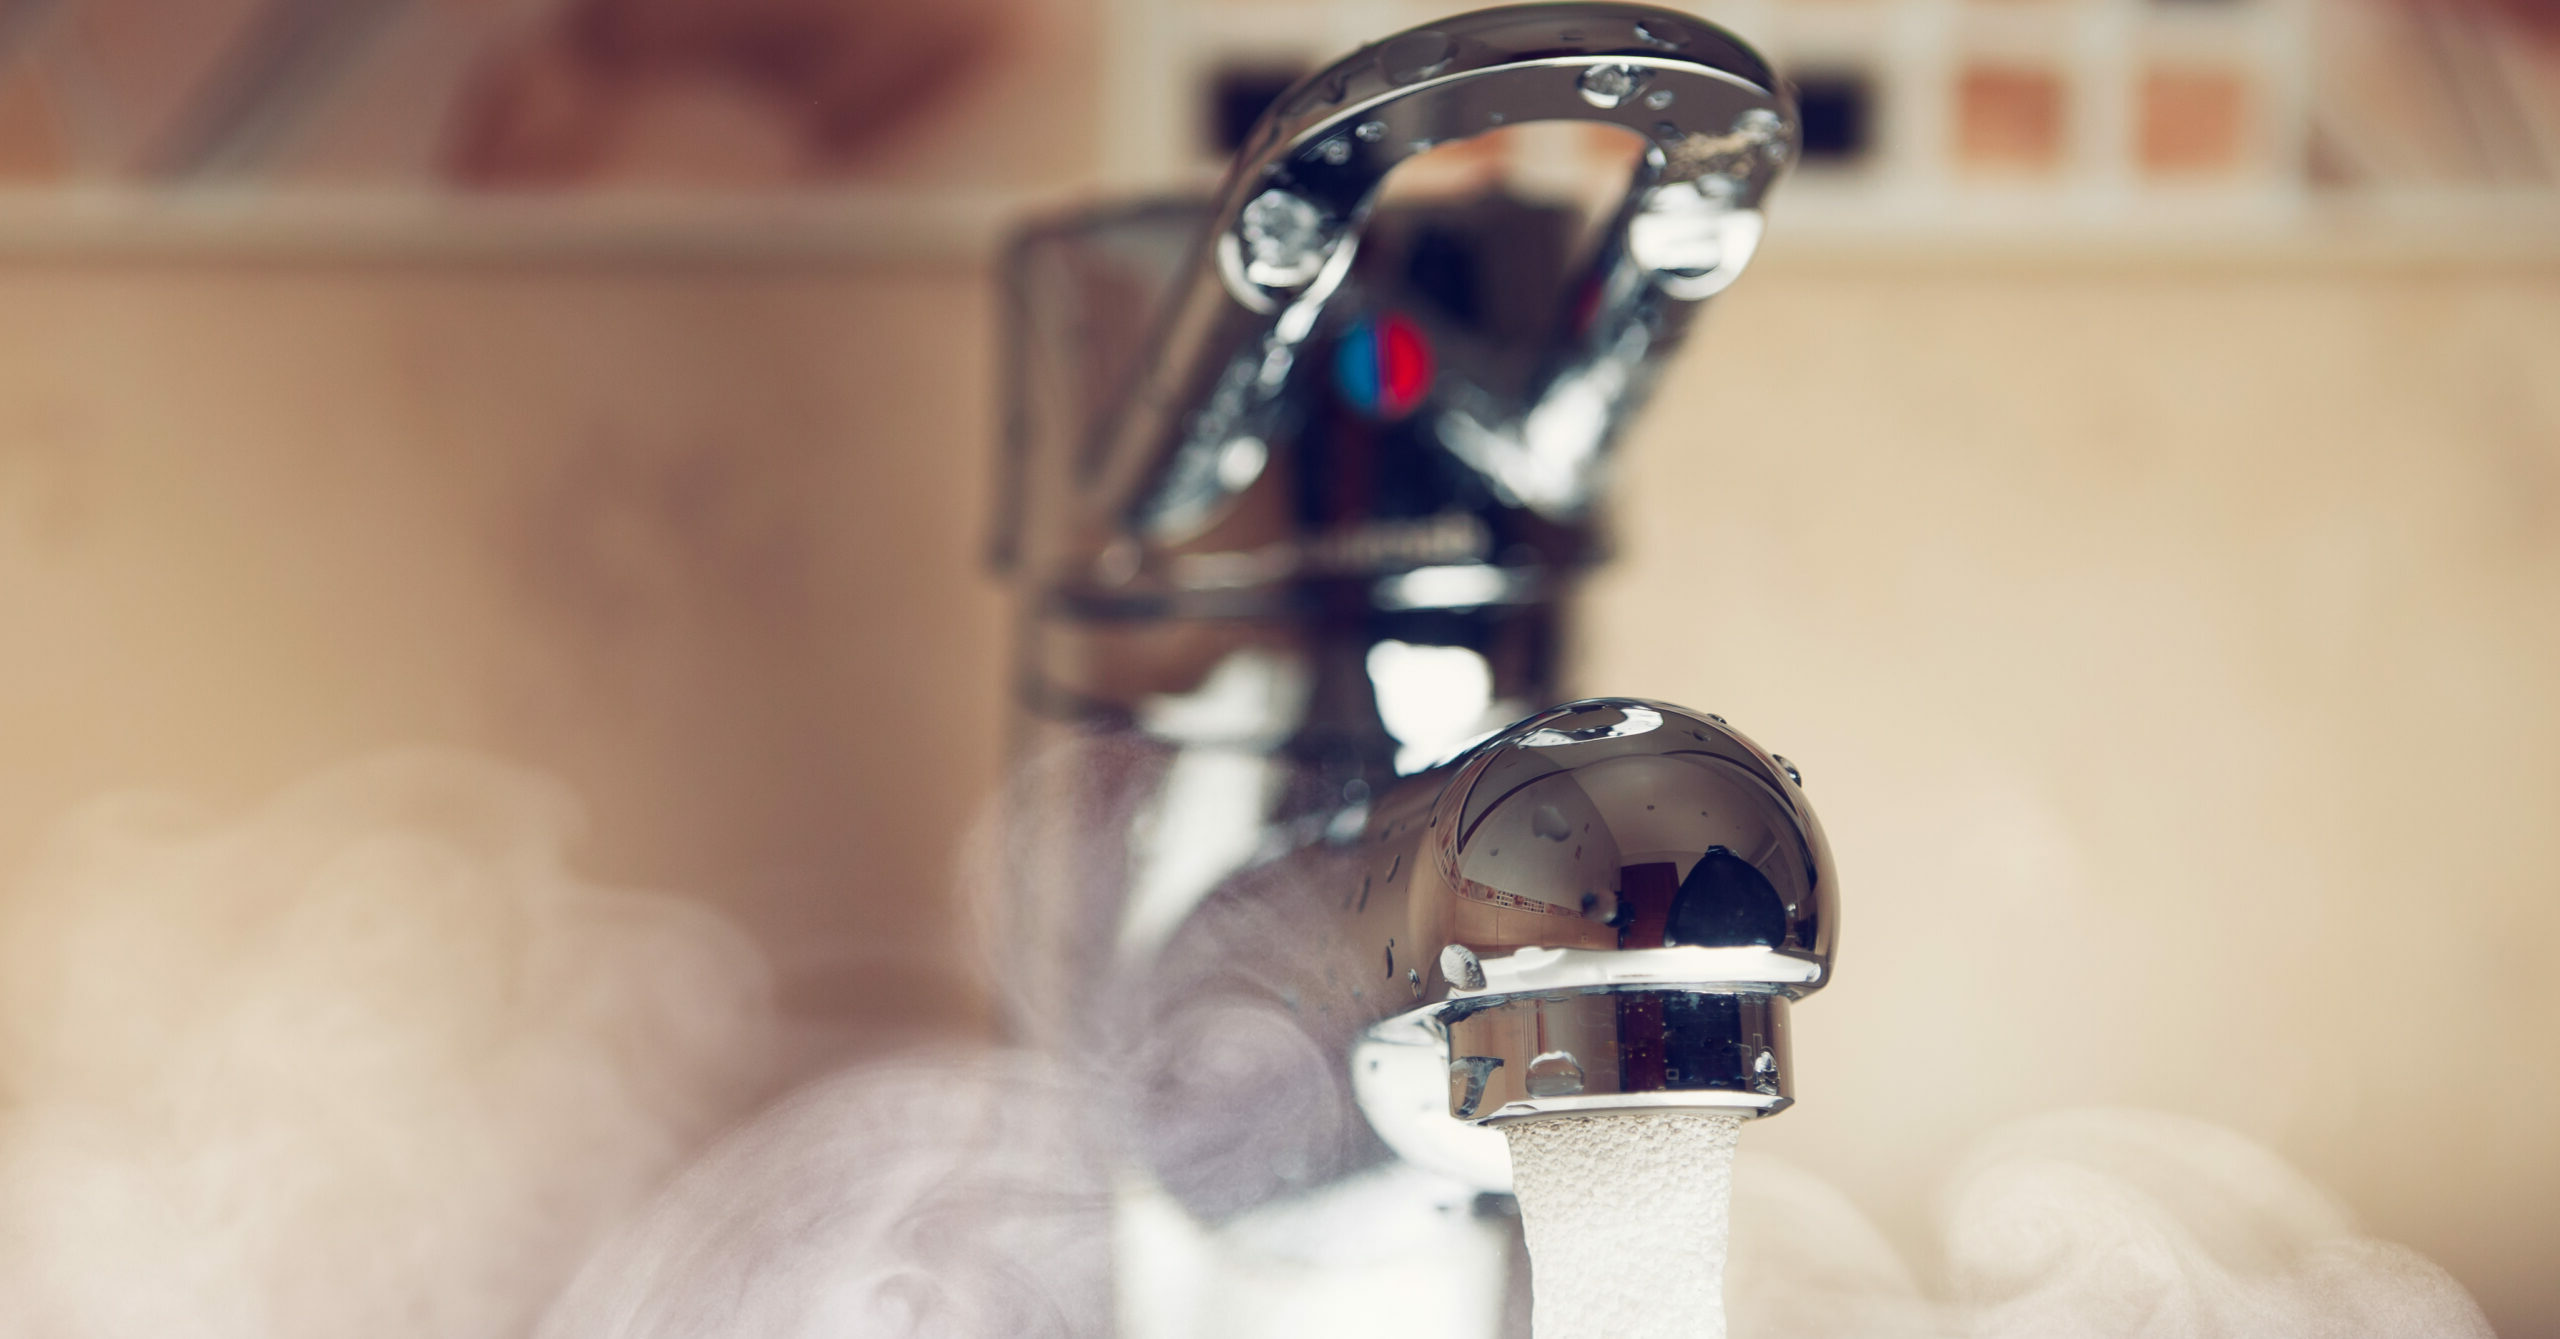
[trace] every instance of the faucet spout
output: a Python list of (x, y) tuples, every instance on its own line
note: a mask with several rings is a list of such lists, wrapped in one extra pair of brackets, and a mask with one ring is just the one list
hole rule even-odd
[[(1836, 876), (1827, 842), (1792, 767), (1710, 715), (1640, 699), (1587, 699), (1532, 716), (1441, 767), (1408, 779), (1371, 805), (1356, 836), (1241, 875), (1204, 902), (1166, 951), (1155, 1018), (1174, 1031), (1209, 1018), (1225, 1030), (1260, 1006), (1263, 1032), (1296, 1038), (1267, 1055), (1348, 1067), (1329, 1083), (1321, 1073), (1270, 1074), (1235, 1091), (1299, 1094), (1295, 1104), (1211, 1107), (1244, 1147), (1298, 1149), (1276, 1162), (1322, 1180), (1358, 1164), (1357, 1152), (1337, 1142), (1330, 1158), (1298, 1144), (1340, 1123), (1363, 1127), (1402, 1159), (1493, 1191), (1509, 1189), (1509, 1158), (1496, 1122), (1551, 1116), (1687, 1109), (1767, 1116), (1793, 1103), (1789, 1008), (1828, 981), (1837, 926)], [(1358, 1118), (1312, 1119), (1303, 1094), (1332, 1090)], [(1163, 1064), (1199, 1064), (1194, 1048), (1160, 1048)], [(1182, 1092), (1186, 1076), (1160, 1074), (1153, 1091)], [(1311, 1189), (1266, 1175), (1269, 1195)], [(1223, 1195), (1236, 1192), (1232, 1166), (1214, 1178)], [(1178, 1191), (1191, 1179), (1171, 1167), (1165, 1181)], [(1193, 1108), (1171, 1113), (1176, 1126), (1199, 1116)]]

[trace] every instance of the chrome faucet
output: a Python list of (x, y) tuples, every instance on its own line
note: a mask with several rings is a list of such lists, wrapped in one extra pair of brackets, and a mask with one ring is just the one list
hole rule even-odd
[[(1300, 359), (1350, 275), (1364, 225), (1390, 172), (1421, 153), (1506, 126), (1569, 120), (1620, 126), (1648, 142), (1617, 213), (1531, 358), (1452, 361), (1430, 411), (1431, 435), (1473, 474), (1453, 472), (1436, 502), (1448, 510), (1473, 483), (1496, 509), (1520, 509), (1568, 525), (1588, 511), (1603, 451), (1701, 300), (1723, 289), (1747, 265), (1761, 233), (1760, 201), (1792, 148), (1787, 111), (1767, 68), (1747, 49), (1697, 20), (1638, 6), (1547, 5), (1485, 11), (1394, 36), (1298, 84), (1259, 122), (1224, 183), (1204, 237), (1129, 388), (1103, 423), (1086, 466), (1085, 529), (1051, 579), (1123, 590), (1265, 589), (1286, 583), (1305, 564), (1200, 564), (1201, 555), (1228, 552), (1219, 524), (1257, 486), (1291, 472), (1273, 468), (1273, 446), (1314, 429)], [(1357, 549), (1335, 569), (1410, 567)]]
[(1508, 1154), (1494, 1124), (1508, 1120), (1675, 1109), (1767, 1116), (1793, 1103), (1789, 1004), (1827, 983), (1836, 931), (1838, 879), (1795, 768), (1710, 715), (1641, 699), (1592, 699), (1541, 712), (1361, 807), (1356, 836), (1310, 844), (1233, 876), (1205, 899), (1153, 963), (1129, 1022), (1148, 1042), (1137, 1088), (1157, 1179), (1205, 1221), (1222, 1221), (1284, 1199), (1315, 1195), (1393, 1156), (1485, 1192), (1509, 1190)]
[[(1521, 5), (1465, 15), (1386, 38), (1301, 81), (1263, 116), (1213, 199), (1090, 213), (1026, 230), (1007, 262), (1008, 426), (995, 557), (1022, 593), (1015, 681), (1031, 743), (1115, 731), (1172, 754), (1204, 750), (1270, 762), (1269, 774), (1221, 780), (1261, 810), (1250, 824), (1149, 810), (1158, 824), (1208, 829), (1219, 858), (1148, 855), (1196, 842), (1180, 833), (1070, 862), (1115, 868), (1082, 898), (1045, 891), (1014, 910), (1015, 940), (1072, 960), (1056, 973), (1025, 967), (1038, 1016), (1053, 1017), (1083, 978), (1160, 939), (1219, 871), (1264, 850), (1274, 829), (1315, 820), (1555, 697), (1571, 589), (1606, 550), (1600, 506), (1611, 447), (1704, 300), (1733, 282), (1757, 248), (1763, 199), (1796, 145), (1792, 100), (1762, 59), (1704, 20), (1649, 5)], [(1432, 148), (1547, 121), (1616, 127), (1635, 152), (1621, 199), (1584, 245), (1577, 210), (1501, 193), (1422, 207), (1377, 205), (1392, 170)], [(1066, 802), (1089, 811), (1125, 781), (1144, 790), (1163, 777), (1077, 774)]]
[[(1574, 2), (1489, 9), (1393, 35), (1301, 81), (1264, 114), (1213, 198), (1087, 212), (1027, 229), (1005, 262), (1008, 415), (995, 559), (1021, 592), (1015, 677), (1022, 744), (995, 923), (1001, 993), (1013, 1033), (1143, 1077), (1130, 1104), (1153, 1181), (1205, 1230), (1381, 1172), (1487, 1193), (1507, 1188), (1507, 1154), (1483, 1123), (1562, 1110), (1681, 1106), (1772, 1112), (1788, 1102), (1786, 1001), (1820, 984), (1829, 956), (1829, 857), (1784, 765), (1709, 718), (1634, 699), (1575, 704), (1495, 731), (1555, 700), (1574, 586), (1605, 553), (1603, 505), (1612, 447), (1703, 303), (1738, 277), (1760, 241), (1763, 200), (1797, 146), (1792, 98), (1756, 53), (1702, 19), (1646, 5)], [(1560, 121), (1584, 155), (1625, 151), (1629, 177), (1602, 215), (1506, 189), (1419, 204), (1384, 190), (1400, 164), (1487, 133)]]

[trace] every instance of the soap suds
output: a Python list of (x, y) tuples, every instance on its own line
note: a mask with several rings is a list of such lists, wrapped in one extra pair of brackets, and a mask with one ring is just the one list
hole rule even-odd
[(1616, 1115), (1547, 1117), (1503, 1122), (1513, 1159), (1513, 1177), (1530, 1259), (1535, 1339), (1724, 1339), (1724, 1290), (1732, 1168), (1741, 1118), (1688, 1111)]

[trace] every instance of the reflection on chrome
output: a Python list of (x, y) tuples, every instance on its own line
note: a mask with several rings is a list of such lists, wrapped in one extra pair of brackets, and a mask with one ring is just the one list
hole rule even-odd
[(1534, 589), (1535, 574), (1519, 575), (1488, 564), (1426, 566), (1381, 579), (1372, 590), (1372, 602), (1384, 610), (1461, 609), (1514, 601)]
[(1487, 732), (1487, 717), (1493, 705), (1493, 676), (1483, 654), (1466, 647), (1417, 645), (1390, 639), (1371, 645), (1365, 659), (1384, 727), (1397, 742), (1395, 767), (1400, 774), (1419, 771)]
[[(1288, 1085), (1301, 1096), (1333, 1090), (1362, 1117), (1315, 1117), (1314, 1125), (1363, 1124), (1399, 1157), (1488, 1191), (1508, 1188), (1508, 1163), (1484, 1123), (1548, 1114), (1677, 1109), (1768, 1115), (1791, 1104), (1789, 1006), (1828, 981), (1838, 895), (1827, 841), (1801, 790), (1773, 755), (1710, 716), (1655, 702), (1600, 698), (1541, 713), (1371, 800), (1356, 843), (1318, 842), (1230, 877), (1165, 946), (1141, 1016), (1156, 1027), (1257, 999), (1278, 999), (1317, 1052), (1349, 1068), (1347, 1089), (1306, 1075)], [(1267, 1178), (1254, 1199), (1310, 1194), (1364, 1161)], [(1231, 970), (1250, 943), (1253, 971)], [(1169, 1073), (1142, 1086), (1163, 1092)], [(1294, 1137), (1274, 1127), (1275, 1148)]]
[[(1015, 674), (1028, 769), (1013, 798), (1010, 897), (995, 926), (1013, 1036), (1069, 1057), (1139, 1070), (1128, 1120), (1147, 1164), (1121, 1201), (1125, 1295), (1162, 1297), (1186, 1252), (1280, 1251), (1269, 1225), (1323, 1222), (1333, 1250), (1379, 1258), (1388, 1222), (1432, 1225), (1405, 1295), (1459, 1298), (1400, 1334), (1484, 1334), (1450, 1319), (1496, 1307), (1517, 1218), (1439, 1210), (1508, 1183), (1503, 1137), (1475, 1123), (1548, 1109), (1699, 1105), (1764, 1112), (1786, 1104), (1785, 1008), (1828, 968), (1827, 859), (1780, 766), (1712, 720), (1636, 701), (1579, 704), (1480, 743), (1485, 732), (1557, 698), (1575, 587), (1606, 552), (1604, 504), (1611, 452), (1707, 297), (1742, 272), (1796, 133), (1792, 99), (1760, 56), (1709, 23), (1644, 4), (1522, 4), (1453, 17), (1364, 48), (1279, 97), (1214, 199), (1092, 211), (1029, 229), (1006, 262), (1008, 432), (996, 556), (1022, 593)], [(1510, 126), (1558, 133), (1514, 180), (1449, 199), (1382, 187), (1417, 155)], [(1594, 215), (1560, 186), (1617, 162), (1628, 175)], [(1402, 353), (1361, 341), (1392, 320)]]
[(1524, 747), (1557, 747), (1601, 739), (1628, 737), (1648, 733), (1660, 728), (1664, 720), (1658, 711), (1640, 704), (1626, 703), (1611, 711), (1587, 711), (1567, 717), (1568, 724), (1542, 726), (1522, 732), (1517, 742)]

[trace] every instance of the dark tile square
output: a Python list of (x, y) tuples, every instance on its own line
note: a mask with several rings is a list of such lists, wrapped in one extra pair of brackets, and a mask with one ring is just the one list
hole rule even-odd
[(1232, 155), (1241, 147), (1260, 115), (1305, 73), (1302, 68), (1264, 64), (1222, 66), (1211, 74), (1205, 92), (1205, 147), (1220, 155)]
[(1872, 80), (1865, 72), (1836, 70), (1803, 74), (1795, 80), (1804, 159), (1811, 163), (1847, 166), (1864, 159), (1873, 147), (1876, 104)]

